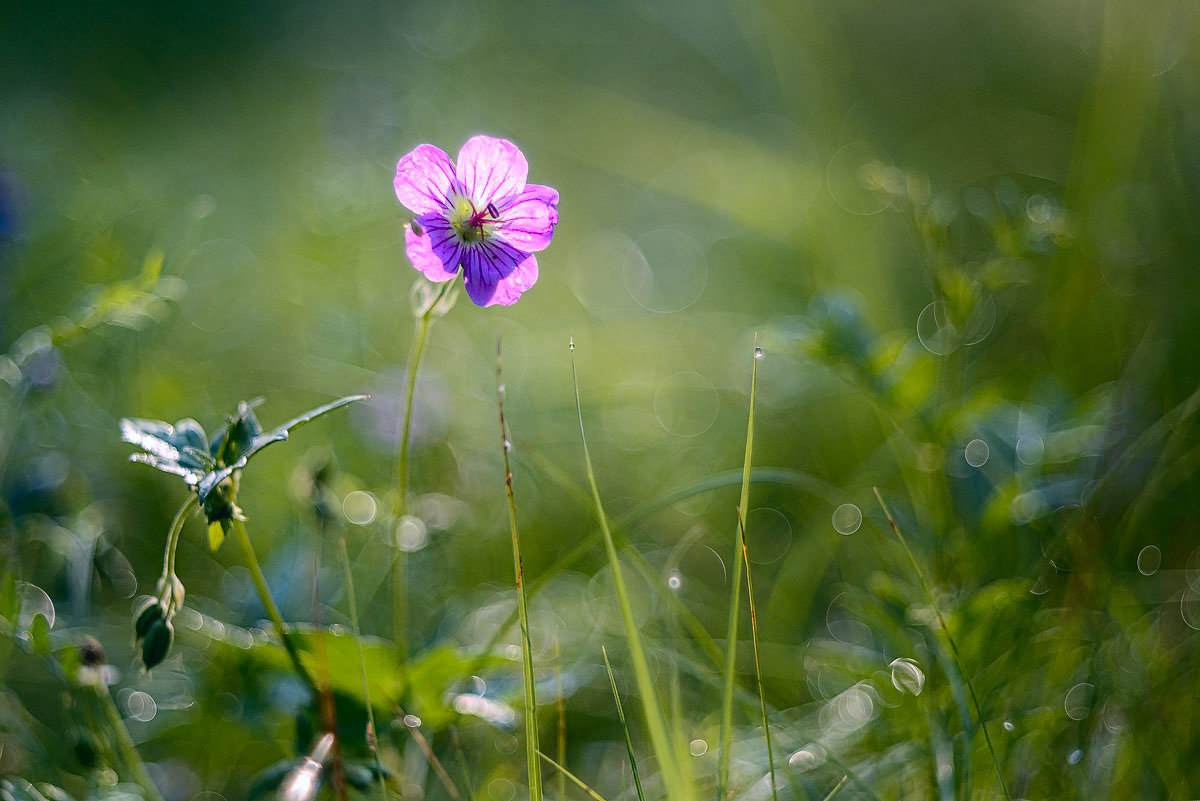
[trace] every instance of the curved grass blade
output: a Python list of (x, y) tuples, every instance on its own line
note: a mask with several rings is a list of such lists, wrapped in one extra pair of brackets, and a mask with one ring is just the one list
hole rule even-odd
[(967, 687), (976, 712), (983, 735), (1005, 798), (1011, 800), (1002, 769), (990, 738), (980, 704), (972, 682), (963, 664), (955, 641), (948, 627), (928, 581), (914, 554), (900, 530), (882, 497), (878, 488), (874, 486), (873, 491), (892, 529), (903, 548), (935, 612), (937, 619), (950, 647), (956, 667)]
[(531, 801), (542, 801), (542, 779), (538, 756), (539, 748), (532, 653), (523, 570), (513, 488), (508, 454), (509, 444), (503, 405), (503, 388), (501, 346), (498, 338), (496, 356), (497, 396), (500, 439), (512, 542), (514, 566), (522, 644), (522, 658), (525, 712), (524, 716), (527, 758), (528, 786)]
[(605, 801), (605, 799), (597, 792), (572, 773), (560, 763), (551, 758), (539, 750), (538, 755), (544, 760), (558, 771), (559, 775), (570, 779), (595, 801)]
[[(742, 560), (737, 557), (741, 549), (739, 542), (745, 531), (735, 530), (732, 566), (731, 593), (727, 628), (726, 649), (723, 677), (719, 756), (717, 786), (717, 801), (724, 801), (728, 788), (730, 751), (732, 731), (733, 686), (735, 681), (735, 665), (738, 628), (740, 609), (741, 575)], [(742, 475), (739, 509), (748, 509), (753, 446), (754, 416), (758, 362), (763, 352), (758, 348), (756, 335), (752, 361), (748, 421), (744, 461)]]
[(748, 601), (751, 618), (751, 631), (755, 664), (756, 680), (767, 752), (772, 796), (773, 801), (778, 801), (772, 743), (768, 719), (758, 642), (757, 614), (755, 605), (748, 548), (746, 540), (744, 519), (742, 511), (739, 507), (737, 514), (741, 539), (741, 549), (745, 564)]
[(642, 787), (628, 727), (611, 667), (607, 654), (606, 648), (602, 645), (602, 652), (619, 719), (622, 727), (630, 765), (639, 801), (645, 801), (644, 793)]
[(574, 340), (570, 344), (572, 376), (585, 468), (608, 560), (613, 572), (613, 582), (627, 639), (636, 682), (651, 743), (661, 768), (667, 796), (674, 799), (690, 798), (691, 790), (682, 779), (671, 740), (668, 734), (665, 719), (634, 616), (613, 537), (599, 492), (587, 444), (574, 357)]

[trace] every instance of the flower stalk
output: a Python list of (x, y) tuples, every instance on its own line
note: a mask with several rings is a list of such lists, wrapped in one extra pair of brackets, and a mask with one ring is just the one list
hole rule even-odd
[(252, 543), (242, 520), (235, 517), (231, 522), (231, 529), (238, 544), (260, 599), (298, 675), (311, 689), (316, 690), (317, 685), (301, 661), (298, 652), (289, 636), (279, 610), (269, 590), (262, 570), (255, 553)]
[[(395, 470), (395, 489), (390, 523), (393, 537), (406, 510), (408, 486), (408, 465), (411, 434), (411, 424), (416, 382), (433, 321), (446, 312), (446, 301), (457, 284), (453, 278), (440, 285), (435, 295), (418, 309), (414, 337), (410, 351)], [(397, 542), (396, 554), (392, 566), (393, 640), (403, 660), (407, 659), (408, 624), (407, 601), (407, 555)]]

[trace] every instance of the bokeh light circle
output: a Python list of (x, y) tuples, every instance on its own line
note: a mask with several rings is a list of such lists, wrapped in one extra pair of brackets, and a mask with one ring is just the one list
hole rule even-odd
[(718, 415), (720, 403), (718, 394), (713, 384), (704, 376), (696, 372), (684, 371), (669, 376), (660, 384), (655, 394), (653, 403), (655, 416), (661, 426), (671, 434), (681, 437), (695, 437), (707, 431), (714, 423)]
[(682, 311), (693, 305), (703, 293), (708, 277), (708, 262), (704, 251), (694, 238), (680, 231), (669, 229), (659, 229), (640, 236), (627, 250), (622, 271), (625, 286), (631, 297), (643, 308), (658, 313), (670, 313)]

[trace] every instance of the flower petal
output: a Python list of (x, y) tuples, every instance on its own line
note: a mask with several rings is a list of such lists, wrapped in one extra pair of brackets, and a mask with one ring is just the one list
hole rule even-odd
[(449, 223), (439, 214), (420, 215), (416, 221), (422, 230), (421, 234), (417, 234), (410, 225), (405, 225), (406, 253), (415, 268), (432, 281), (441, 282), (455, 277), (462, 257), (462, 248), (459, 244)]
[(525, 187), (528, 170), (527, 161), (518, 147), (510, 141), (481, 135), (468, 139), (458, 154), (457, 175), (477, 209), (483, 209), (488, 204), (518, 193)]
[(501, 305), (512, 305), (523, 292), (533, 286), (539, 276), (536, 258), (530, 253), (518, 249), (493, 237), (485, 243), (464, 249), (463, 261), (464, 279), (468, 295), (475, 304), (480, 306)]
[(509, 243), (520, 249), (533, 252), (545, 249), (550, 243), (558, 217), (556, 205), (558, 201), (558, 192), (550, 187), (538, 185), (528, 185), (519, 193), (506, 198), (496, 204), (501, 221), (496, 233)]
[(447, 154), (435, 146), (423, 143), (398, 161), (394, 183), (395, 192), (400, 203), (415, 213), (422, 214), (434, 212), (450, 206), (449, 197), (455, 177), (455, 169)]

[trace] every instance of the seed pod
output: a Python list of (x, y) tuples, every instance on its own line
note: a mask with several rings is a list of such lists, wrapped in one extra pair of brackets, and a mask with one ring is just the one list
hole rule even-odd
[(149, 626), (142, 644), (142, 659), (147, 670), (151, 670), (163, 661), (167, 655), (173, 642), (174, 633), (171, 622), (159, 619)]
[(141, 640), (145, 638), (151, 626), (165, 617), (165, 611), (157, 599), (147, 598), (139, 605), (135, 620), (135, 640)]

